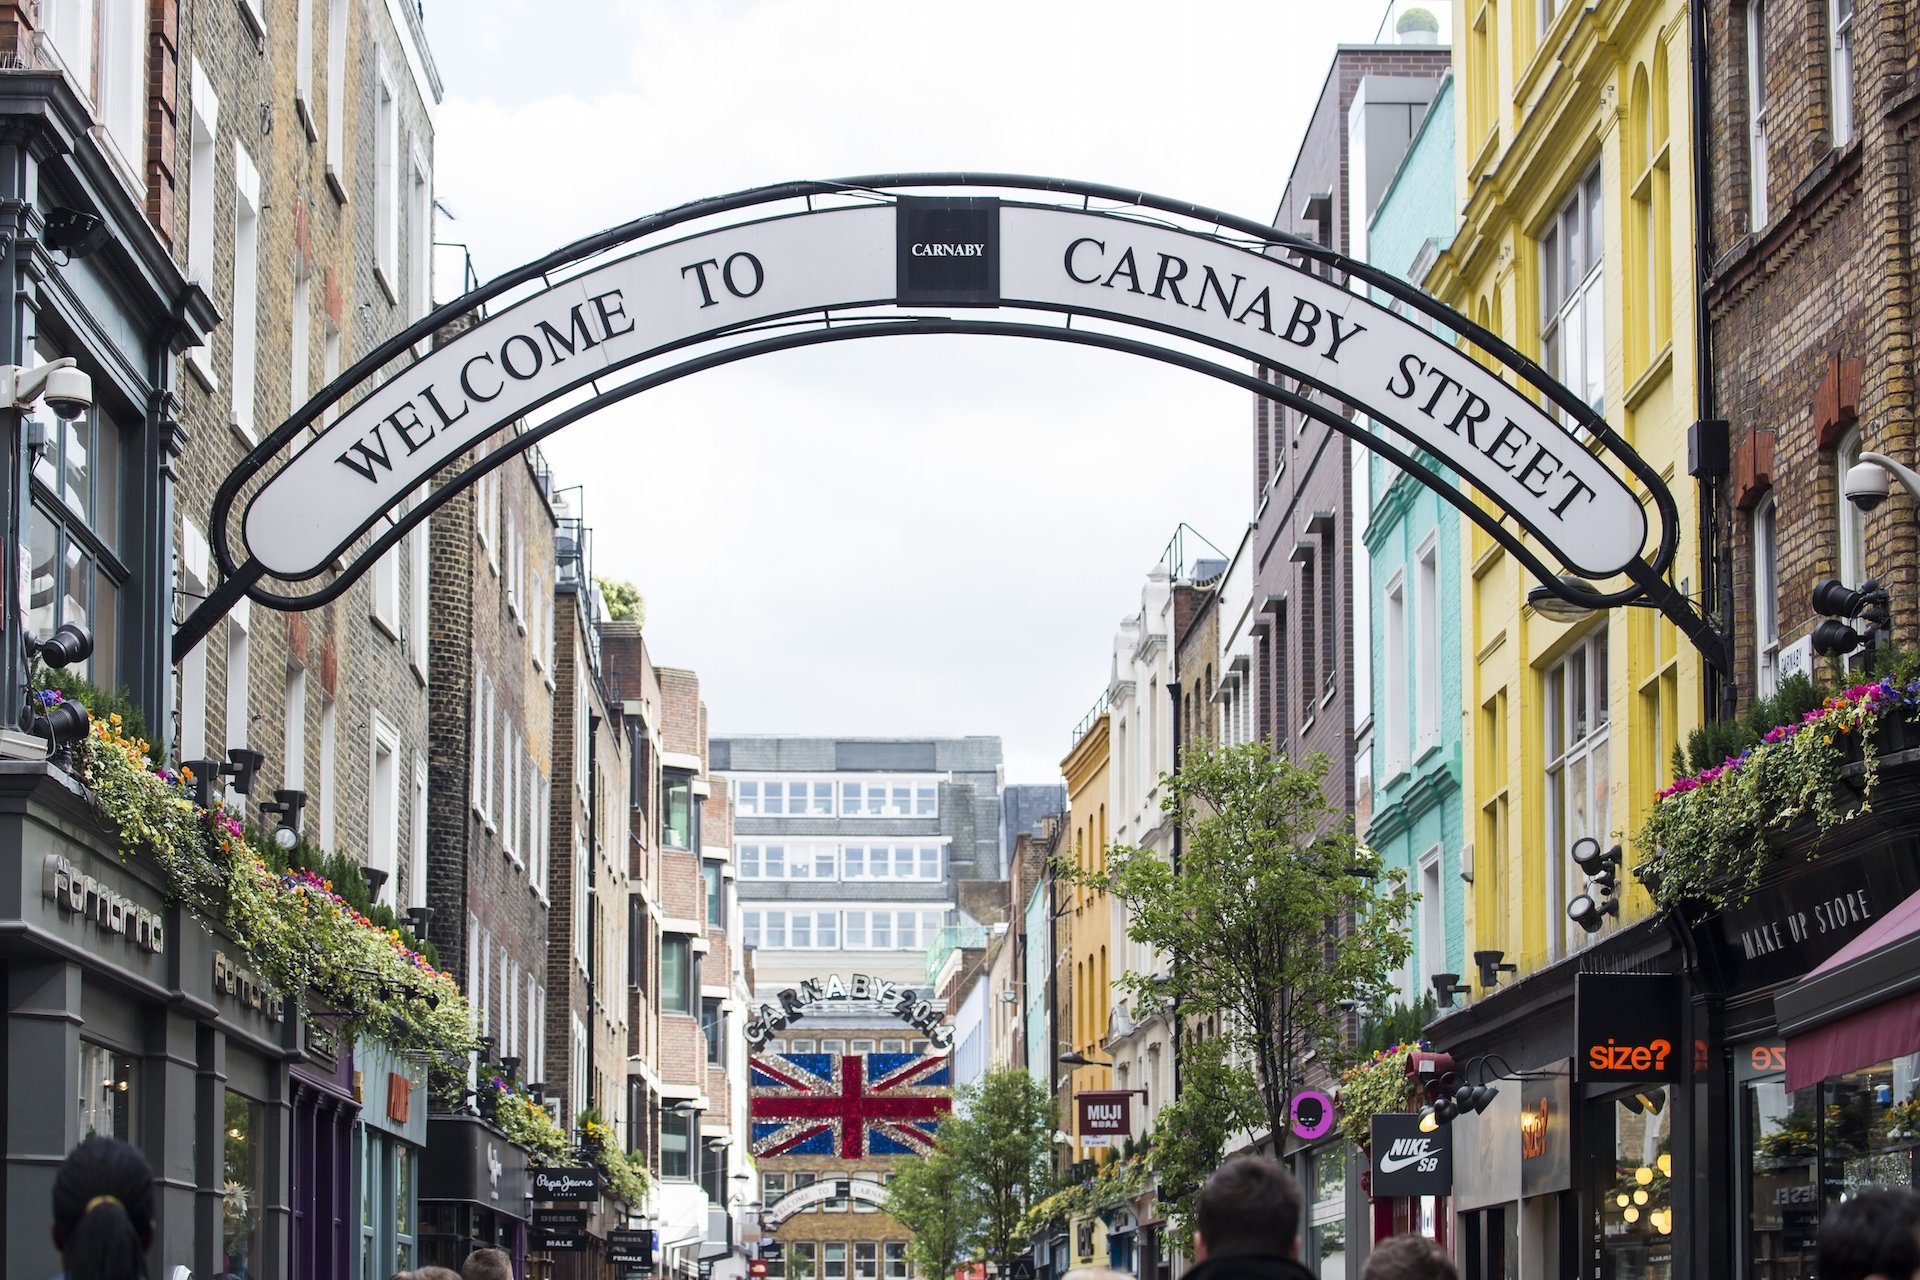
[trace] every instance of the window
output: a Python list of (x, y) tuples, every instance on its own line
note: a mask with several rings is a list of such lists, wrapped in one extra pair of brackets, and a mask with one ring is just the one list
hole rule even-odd
[(1538, 30), (1543, 33), (1550, 27), (1555, 18), (1565, 8), (1566, 0), (1538, 0), (1539, 10)]
[(1417, 553), (1414, 648), (1417, 676), (1414, 694), (1416, 749), (1422, 753), (1440, 744), (1440, 717), (1441, 657), (1443, 646), (1440, 628), (1440, 582), (1437, 543), (1430, 539)]
[(841, 871), (843, 880), (912, 880), (939, 881), (944, 871), (943, 849), (937, 845), (848, 845), (841, 850)]
[(703, 997), (701, 1001), (701, 1027), (706, 1043), (706, 1060), (708, 1064), (719, 1067), (725, 1067), (725, 1018), (719, 998)]
[(1582, 640), (1545, 674), (1546, 805), (1546, 917), (1549, 922), (1549, 955), (1556, 958), (1577, 946), (1586, 935), (1568, 920), (1566, 910), (1574, 871), (1569, 852), (1575, 840), (1590, 835), (1605, 844), (1611, 839), (1608, 680), (1608, 633), (1604, 626)]
[[(409, 593), (408, 650), (410, 662), (417, 677), (424, 683), (427, 675), (430, 630), (428, 621), (430, 577), (428, 561), (431, 521), (423, 519), (408, 536), (406, 544), (409, 576)], [(411, 498), (410, 507), (417, 507), (426, 499), (427, 491), (424, 486)]]
[(399, 839), (398, 820), (399, 783), (397, 733), (376, 717), (373, 732), (369, 786), (367, 867), (386, 873), (385, 882), (374, 896), (375, 900), (393, 906), (400, 902), (397, 875)]
[[(120, 428), (108, 413), (97, 405), (74, 421), (59, 420), (48, 410), (36, 409), (34, 419), (45, 427), (48, 446), (33, 461), (27, 628), (42, 639), (66, 622), (87, 628), (96, 641), (93, 656), (70, 670), (107, 689), (125, 681), (119, 663), (120, 600), (129, 575), (117, 552), (121, 544), (124, 440)], [(54, 352), (42, 347), (43, 359), (52, 359)], [(204, 688), (204, 650), (201, 659)]]
[[(816, 1261), (817, 1245), (812, 1242), (796, 1242), (788, 1247), (786, 1251), (791, 1268), (788, 1274), (795, 1278), (819, 1276)], [(798, 1184), (800, 1174), (795, 1176)], [(813, 1180), (809, 1174), (808, 1181)]]
[(417, 750), (414, 754), (411, 825), (409, 851), (409, 889), (406, 901), (409, 907), (427, 907), (427, 829), (428, 769), (425, 755)]
[[(824, 1242), (822, 1248), (822, 1261), (821, 1280), (847, 1280), (847, 1244), (843, 1242)], [(826, 1207), (832, 1207), (830, 1201)]]
[(819, 1053), (835, 1056), (844, 1056), (847, 1048), (847, 1043), (844, 1039), (836, 1038), (829, 1038), (820, 1040)]
[(1428, 986), (1432, 975), (1449, 971), (1446, 964), (1444, 890), (1441, 868), (1443, 848), (1437, 844), (1422, 857), (1419, 869), (1419, 890), (1422, 896), (1419, 906), (1419, 940), (1420, 976), (1413, 989), (1422, 990)]
[(1629, 103), (1626, 162), (1630, 196), (1628, 222), (1626, 226), (1629, 306), (1625, 319), (1629, 338), (1628, 363), (1630, 375), (1649, 367), (1671, 339), (1670, 294), (1668, 263), (1671, 254), (1666, 95), (1667, 64), (1663, 51), (1655, 56), (1650, 77), (1645, 66), (1635, 70)]
[[(189, 124), (187, 272), (189, 278), (211, 292), (214, 266), (215, 225), (215, 144), (219, 101), (197, 59), (191, 70), (191, 116)], [(188, 351), (190, 366), (211, 387), (215, 381), (208, 347), (204, 343)]]
[(878, 1280), (878, 1244), (874, 1242), (856, 1242), (853, 1247), (854, 1251), (854, 1280)]
[(1605, 349), (1601, 173), (1596, 165), (1574, 191), (1545, 232), (1541, 244), (1542, 363), (1546, 371), (1582, 398), (1596, 413), (1604, 413)]
[(875, 1041), (871, 1039), (852, 1039), (851, 1044), (851, 1052), (858, 1056), (875, 1052)]
[(46, 0), (41, 9), (41, 23), (53, 50), (75, 84), (91, 99), (98, 117), (129, 173), (144, 178), (146, 98), (146, 9), (110, 0)]
[(346, 202), (344, 152), (344, 113), (342, 100), (345, 95), (349, 0), (329, 0), (327, 26), (326, 130), (326, 171), (329, 184), (340, 204)]
[(1764, 0), (1748, 0), (1745, 27), (1747, 50), (1746, 83), (1746, 107), (1748, 135), (1750, 229), (1757, 231), (1766, 224), (1768, 217), (1767, 97), (1764, 34)]
[(664, 1108), (660, 1117), (660, 1174), (665, 1179), (689, 1181), (694, 1177), (693, 1158), (695, 1115), (678, 1113)]
[(408, 303), (410, 319), (422, 318), (431, 308), (432, 219), (433, 215), (430, 177), (426, 159), (416, 146), (412, 151), (408, 187), (409, 271), (410, 279)]
[(768, 1172), (762, 1174), (762, 1203), (769, 1207), (775, 1205), (787, 1192), (787, 1174)]
[(664, 801), (662, 819), (661, 842), (667, 847), (686, 850), (693, 847), (693, 815), (694, 811), (691, 774), (680, 771), (666, 771), (663, 776)]
[(905, 1053), (907, 1048), (905, 1039), (885, 1039), (880, 1042), (880, 1052), (885, 1053)]
[(573, 935), (573, 951), (576, 962), (584, 973), (588, 966), (589, 926), (589, 854), (583, 837), (576, 831), (572, 866), (573, 912), (570, 928)]
[(228, 615), (227, 646), (225, 743), (226, 750), (248, 747), (250, 725), (249, 706), (250, 602), (243, 601)]
[(689, 938), (683, 935), (666, 935), (661, 940), (661, 972), (660, 1007), (663, 1012), (686, 1014), (693, 1011), (692, 996), (692, 959)]
[[(265, 1186), (265, 1149), (268, 1139), (263, 1105), (229, 1089), (224, 1096), (222, 1178), (228, 1211), (220, 1214), (222, 1248), (220, 1273), (230, 1275), (253, 1275), (263, 1262), (262, 1229), (269, 1215), (261, 1211)], [(252, 1212), (234, 1212), (232, 1205), (247, 1204)]]
[(1853, 15), (1853, 0), (1830, 0), (1829, 10), (1831, 37), (1830, 60), (1830, 84), (1832, 119), (1832, 145), (1837, 148), (1845, 145), (1851, 140), (1853, 119), (1852, 99), (1854, 86), (1852, 21)]
[(743, 911), (743, 944), (750, 947), (773, 949), (836, 949), (840, 944), (840, 921), (838, 913), (833, 911), (772, 909)]
[(375, 277), (391, 301), (399, 301), (398, 251), (399, 247), (399, 156), (398, 109), (394, 82), (383, 53), (379, 58), (376, 71), (375, 166)]
[(1301, 561), (1299, 587), (1302, 613), (1300, 631), (1301, 693), (1303, 712), (1303, 727), (1311, 721), (1319, 686), (1317, 675), (1318, 594), (1316, 590), (1315, 567), (1310, 549)]
[(706, 861), (702, 865), (706, 904), (706, 923), (711, 926), (720, 926), (724, 924), (723, 911), (724, 901), (722, 867), (718, 862)]
[(1383, 674), (1384, 711), (1381, 732), (1385, 749), (1386, 775), (1390, 778), (1404, 771), (1408, 767), (1407, 682), (1408, 613), (1406, 608), (1404, 578), (1397, 573), (1388, 583), (1384, 599)]
[(907, 1280), (909, 1273), (907, 1246), (905, 1242), (884, 1242), (885, 1280)]
[(330, 852), (337, 850), (335, 823), (337, 811), (335, 788), (337, 753), (337, 710), (335, 700), (323, 693), (321, 702), (320, 729), (318, 838), (321, 848)]
[(1778, 687), (1779, 634), (1778, 629), (1778, 581), (1775, 498), (1770, 494), (1755, 508), (1752, 518), (1754, 625), (1756, 648), (1755, 697), (1769, 697)]
[(499, 831), (503, 851), (519, 866), (525, 867), (518, 850), (520, 832), (516, 815), (519, 796), (519, 760), (518, 738), (509, 719), (503, 713), (500, 724), (500, 761), (501, 769), (500, 792), (502, 805)]
[(283, 691), (284, 729), (282, 756), (283, 784), (288, 790), (304, 789), (306, 697), (306, 675), (303, 667), (291, 661), (287, 664)]
[(259, 217), (260, 213), (260, 177), (247, 152), (236, 143), (234, 154), (236, 204), (230, 330), (232, 344), (230, 421), (249, 443), (255, 442), (254, 417), (257, 366)]
[(135, 1125), (137, 1062), (130, 1056), (84, 1040), (80, 1044), (78, 1084), (80, 1131), (83, 1139), (98, 1135), (138, 1144)]
[(1845, 478), (1849, 470), (1861, 462), (1862, 444), (1859, 428), (1855, 427), (1846, 432), (1836, 450), (1836, 485), (1839, 547), (1838, 562), (1840, 580), (1848, 586), (1857, 587), (1866, 577), (1864, 550), (1864, 512), (1846, 499), (1844, 492)]

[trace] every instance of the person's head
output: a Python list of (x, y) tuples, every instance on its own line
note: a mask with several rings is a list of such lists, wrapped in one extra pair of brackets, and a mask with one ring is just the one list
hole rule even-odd
[(1920, 1194), (1904, 1188), (1871, 1188), (1844, 1201), (1828, 1214), (1819, 1232), (1818, 1273), (1824, 1280), (1865, 1280), (1869, 1277), (1881, 1277), (1885, 1280), (1910, 1280), (1920, 1268)]
[(91, 1137), (72, 1149), (54, 1176), (52, 1237), (68, 1280), (119, 1280), (146, 1275), (146, 1253), (154, 1237), (154, 1192), (152, 1171), (142, 1153), (128, 1144), (106, 1137)]
[(1458, 1272), (1449, 1257), (1433, 1240), (1419, 1234), (1400, 1234), (1375, 1244), (1362, 1274), (1362, 1280), (1458, 1280)]
[(1195, 1255), (1197, 1260), (1242, 1256), (1295, 1257), (1298, 1247), (1298, 1229), (1302, 1208), (1302, 1194), (1297, 1181), (1276, 1162), (1265, 1157), (1246, 1156), (1229, 1160), (1217, 1168), (1199, 1192), (1195, 1206)]
[(1074, 1268), (1066, 1273), (1062, 1280), (1135, 1280), (1131, 1273), (1107, 1267)]
[(449, 1268), (438, 1266), (425, 1266), (408, 1273), (413, 1280), (462, 1280), (461, 1274)]
[(471, 1252), (462, 1265), (460, 1275), (462, 1280), (514, 1280), (510, 1256), (502, 1250), (495, 1248), (484, 1248)]

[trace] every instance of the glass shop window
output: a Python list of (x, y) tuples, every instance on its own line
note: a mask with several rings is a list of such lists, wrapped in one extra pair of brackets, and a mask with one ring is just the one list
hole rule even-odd
[(1309, 1183), (1311, 1194), (1307, 1247), (1302, 1259), (1315, 1274), (1328, 1280), (1343, 1280), (1347, 1275), (1345, 1205), (1345, 1147), (1340, 1146), (1312, 1154), (1309, 1164)]
[(413, 1267), (416, 1238), (416, 1228), (413, 1215), (414, 1189), (413, 1152), (406, 1146), (395, 1146), (394, 1200), (395, 1244), (394, 1267), (396, 1271), (406, 1271)]
[[(32, 507), (29, 517), (30, 570), (28, 630), (42, 640), (65, 622), (85, 627), (96, 642), (93, 656), (71, 669), (104, 689), (123, 683), (117, 645), (121, 595), (130, 573), (121, 558), (124, 432), (106, 409), (97, 404), (72, 421), (60, 418), (42, 403), (27, 418), (39, 438), (32, 457)], [(40, 364), (59, 354), (43, 340), (39, 343)]]
[(231, 1280), (250, 1280), (265, 1273), (269, 1263), (262, 1255), (265, 1129), (263, 1107), (259, 1102), (227, 1090), (224, 1105), (224, 1145), (221, 1218), (223, 1274)]
[(1612, 1179), (1601, 1189), (1600, 1206), (1603, 1239), (1614, 1264), (1611, 1274), (1623, 1280), (1671, 1280), (1674, 1258), (1670, 1096), (1665, 1086), (1649, 1085), (1617, 1097), (1608, 1105), (1613, 1125), (1614, 1166)]
[(134, 1111), (137, 1094), (135, 1088), (137, 1065), (132, 1057), (102, 1046), (83, 1041), (80, 1047), (79, 1084), (79, 1111), (82, 1137), (105, 1136), (134, 1143)]

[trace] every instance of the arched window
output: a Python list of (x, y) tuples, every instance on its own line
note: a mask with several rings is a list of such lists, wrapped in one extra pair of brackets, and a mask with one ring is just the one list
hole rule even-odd
[(1775, 497), (1769, 493), (1754, 509), (1751, 522), (1752, 576), (1754, 595), (1754, 632), (1756, 647), (1755, 698), (1765, 698), (1775, 692), (1778, 682), (1779, 635), (1778, 626), (1778, 577)]
[(1845, 477), (1850, 469), (1859, 464), (1862, 446), (1859, 427), (1855, 426), (1843, 436), (1836, 450), (1835, 488), (1838, 540), (1837, 568), (1840, 580), (1848, 586), (1858, 586), (1866, 576), (1864, 560), (1864, 513), (1844, 496)]

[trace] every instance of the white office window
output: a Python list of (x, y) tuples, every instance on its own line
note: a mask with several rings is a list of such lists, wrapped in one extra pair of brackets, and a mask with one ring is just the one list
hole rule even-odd
[[(546, 1043), (544, 1033), (536, 1041), (534, 1057), (538, 1065), (538, 1074), (535, 1079), (545, 1080), (547, 1075)], [(536, 986), (538, 1024), (544, 1029), (547, 1018), (547, 993), (543, 985)]]
[[(188, 131), (188, 184), (187, 275), (207, 292), (212, 290), (216, 225), (216, 133), (220, 102), (197, 59), (191, 70), (190, 121)], [(208, 346), (203, 343), (187, 352), (193, 368), (210, 387), (216, 382)]]
[(573, 922), (572, 927), (574, 957), (583, 973), (588, 968), (588, 853), (584, 839), (576, 832), (573, 852), (572, 899)]
[(310, 280), (302, 256), (296, 253), (294, 259), (294, 277), (290, 331), (290, 354), (291, 358), (289, 414), (305, 405), (310, 396), (311, 330)]
[(1756, 648), (1756, 696), (1764, 698), (1776, 692), (1779, 676), (1778, 577), (1775, 498), (1769, 493), (1755, 509), (1752, 518), (1754, 625)]
[(1384, 597), (1383, 688), (1386, 692), (1381, 733), (1386, 751), (1386, 769), (1388, 776), (1398, 774), (1408, 766), (1407, 700), (1407, 618), (1404, 577), (1398, 573), (1388, 582)]
[(1419, 891), (1422, 895), (1419, 907), (1419, 952), (1421, 968), (1420, 980), (1415, 990), (1425, 990), (1434, 974), (1446, 972), (1444, 889), (1441, 867), (1443, 848), (1437, 844), (1423, 855), (1419, 867)]
[[(204, 639), (180, 662), (179, 759), (185, 761), (205, 758), (208, 703), (207, 644)], [(207, 594), (210, 552), (205, 538), (190, 520), (183, 520), (183, 541), (180, 570), (183, 589), (198, 598)]]
[(587, 1030), (579, 1014), (575, 1013), (572, 1017), (573, 1037), (572, 1069), (570, 1073), (570, 1089), (572, 1097), (571, 1114), (577, 1114), (587, 1109), (588, 1101), (588, 1082), (589, 1064)]
[(1768, 217), (1767, 90), (1765, 72), (1765, 46), (1764, 42), (1765, 0), (1748, 0), (1745, 26), (1747, 46), (1746, 87), (1746, 109), (1748, 128), (1750, 228), (1757, 231), (1766, 224)]
[(40, 25), (52, 49), (74, 83), (93, 103), (99, 120), (131, 176), (142, 177), (145, 145), (147, 15), (145, 6), (102, 0), (45, 0), (40, 8)]
[(1597, 414), (1605, 411), (1605, 343), (1602, 180), (1597, 164), (1569, 197), (1541, 240), (1541, 315), (1543, 319), (1541, 363), (1549, 373), (1581, 397)]
[(236, 218), (231, 310), (232, 361), (231, 366), (231, 421), (250, 442), (254, 439), (254, 403), (257, 369), (258, 264), (260, 197), (260, 177), (246, 151), (235, 143)]
[(517, 838), (518, 765), (519, 761), (518, 741), (509, 720), (503, 715), (501, 725), (502, 809), (500, 831), (503, 849), (518, 864), (521, 860), (516, 850)]
[[(334, 327), (330, 317), (323, 321), (324, 329), (323, 352), (323, 385), (331, 385), (341, 372), (341, 339), (339, 331)], [(339, 416), (340, 404), (336, 401), (328, 406), (323, 415), (324, 423), (329, 424)], [(312, 430), (322, 424), (314, 424), (308, 429)]]
[(318, 837), (321, 848), (329, 852), (337, 851), (335, 824), (337, 809), (335, 793), (337, 754), (337, 708), (334, 698), (323, 693), (321, 701), (320, 724), (319, 789)]
[(1430, 538), (1416, 553), (1417, 568), (1414, 607), (1414, 664), (1417, 674), (1414, 695), (1416, 749), (1422, 753), (1440, 743), (1440, 688), (1441, 684), (1440, 585), (1437, 543)]
[(422, 318), (431, 308), (431, 281), (433, 204), (428, 164), (417, 145), (411, 150), (408, 187), (409, 267), (409, 312), (412, 319)]
[(289, 661), (286, 671), (284, 690), (284, 733), (282, 757), (282, 769), (285, 788), (292, 790), (304, 789), (305, 782), (305, 768), (306, 673), (303, 666)]
[(1608, 633), (1604, 625), (1586, 637), (1547, 671), (1544, 681), (1546, 771), (1546, 914), (1550, 957), (1558, 957), (1578, 945), (1588, 935), (1569, 921), (1566, 910), (1575, 873), (1570, 853), (1574, 841), (1589, 835), (1605, 844), (1611, 841), (1610, 802), (1611, 798)]
[(250, 721), (249, 702), (250, 602), (242, 600), (228, 616), (226, 686), (225, 749), (248, 747)]
[(524, 1068), (527, 1073), (525, 1078), (531, 1081), (544, 1080), (543, 1076), (535, 1073), (538, 1063), (539, 1046), (544, 1038), (544, 1030), (538, 998), (538, 990), (533, 969), (529, 968), (524, 975), (526, 1027), (526, 1048)]
[(1852, 138), (1854, 77), (1853, 58), (1853, 0), (1830, 0), (1830, 83), (1832, 118), (1832, 144), (1836, 147), (1845, 145)]
[[(429, 556), (431, 519), (421, 521), (409, 535), (406, 543), (409, 565), (409, 656), (416, 674), (424, 682), (426, 678), (429, 660), (429, 589), (430, 585)], [(425, 499), (428, 490), (423, 486), (414, 495), (411, 505), (417, 508)]]
[(296, 0), (296, 55), (295, 106), (302, 125), (310, 140), (317, 136), (312, 105), (314, 47), (313, 34), (313, 0)]
[(325, 90), (326, 132), (326, 170), (337, 199), (345, 202), (344, 125), (345, 113), (343, 99), (345, 95), (349, 0), (328, 0), (327, 75)]
[(396, 906), (399, 902), (397, 876), (400, 842), (399, 817), (400, 782), (397, 733), (377, 716), (372, 731), (368, 802), (367, 867), (387, 873), (387, 879), (375, 896), (377, 901)]
[(410, 885), (408, 906), (425, 907), (427, 903), (427, 837), (428, 767), (425, 755), (417, 751), (414, 755), (410, 852)]
[(399, 142), (396, 88), (382, 52), (376, 64), (375, 167), (375, 275), (391, 300), (398, 301), (401, 281), (398, 272), (399, 234)]
[[(521, 1059), (522, 1069), (531, 1064), (525, 1062), (521, 1042), (520, 969), (516, 958), (504, 954), (502, 993), (506, 1043), (502, 1048), (503, 1054)], [(522, 1075), (522, 1079), (530, 1078)]]

